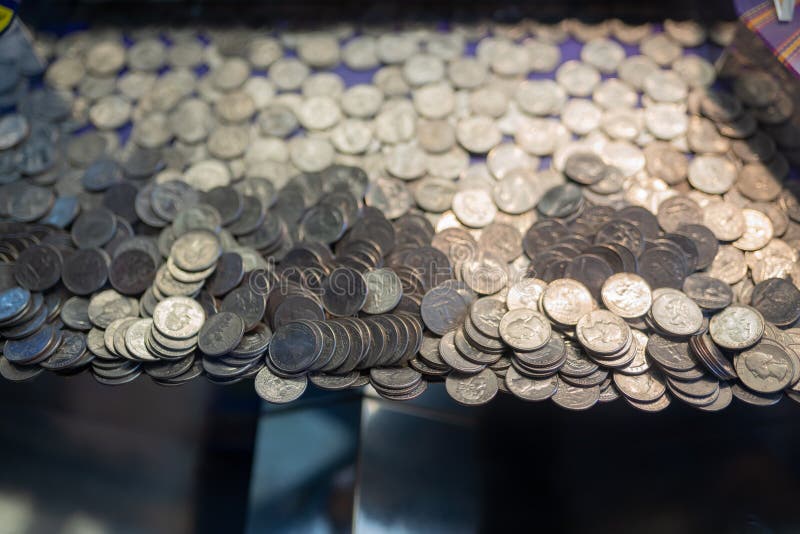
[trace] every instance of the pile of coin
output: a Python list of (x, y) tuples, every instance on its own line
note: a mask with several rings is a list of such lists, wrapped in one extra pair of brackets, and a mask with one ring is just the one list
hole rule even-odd
[[(389, 398), (414, 398), (428, 387), (421, 374), (405, 366), (419, 351), (423, 336), (423, 324), (419, 317), (420, 302), (425, 291), (440, 277), (451, 277), (450, 265), (445, 256), (428, 244), (433, 235), (433, 228), (423, 216), (407, 214), (390, 223), (380, 211), (365, 209), (352, 227), (334, 247), (335, 255), (327, 248), (301, 244), (289, 251), (274, 275), (275, 284), (267, 298), (266, 315), (275, 330), (270, 344), (265, 368), (260, 371), (255, 385), (262, 397), (273, 402), (287, 402), (291, 400), (281, 387), (283, 378), (298, 386), (290, 391), (299, 396), (304, 391), (307, 378), (320, 388), (335, 390), (372, 383), (379, 394)], [(379, 368), (384, 370), (376, 375), (367, 372)], [(392, 380), (392, 373), (400, 373)]]
[[(334, 390), (369, 385), (384, 398), (407, 401), (438, 380), (458, 403), (483, 405), (499, 392), (579, 410), (620, 398), (643, 411), (660, 411), (676, 400), (707, 410), (721, 410), (734, 398), (766, 406), (785, 396), (800, 401), (800, 185), (789, 177), (800, 157), (794, 100), (772, 75), (755, 67), (727, 72), (721, 81), (706, 55), (731, 41), (735, 27), (723, 23), (707, 28), (691, 20), (631, 25), (615, 19), (591, 25), (573, 19), (550, 25), (535, 22), (454, 24), (450, 29), (335, 26), (306, 32), (238, 29), (136, 29), (75, 32), (60, 38), (35, 35), (41, 61), (14, 46), (0, 53), (0, 143), (0, 376), (25, 381), (46, 370), (66, 374), (87, 370), (102, 384), (125, 384), (145, 373), (160, 385), (180, 385), (201, 375), (222, 385), (253, 378), (257, 393), (270, 402), (287, 403), (300, 397), (308, 385)], [(579, 58), (562, 61), (568, 40), (582, 42)], [(45, 85), (29, 89), (40, 74)]]

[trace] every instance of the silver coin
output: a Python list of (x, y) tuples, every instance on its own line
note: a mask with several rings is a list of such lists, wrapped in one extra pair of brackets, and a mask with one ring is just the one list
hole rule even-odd
[(492, 190), (492, 197), (497, 207), (505, 213), (514, 214), (522, 214), (529, 211), (535, 207), (545, 192), (544, 188), (541, 187), (537, 175), (528, 169), (519, 168), (505, 174), (494, 186)]
[(631, 336), (629, 327), (621, 318), (606, 310), (594, 310), (582, 316), (576, 325), (575, 331), (578, 341), (590, 352), (603, 355), (616, 354), (623, 350), (630, 341)]
[(301, 397), (307, 386), (308, 379), (306, 375), (292, 378), (286, 378), (280, 377), (272, 373), (267, 367), (263, 367), (256, 375), (255, 380), (255, 389), (257, 394), (263, 399), (268, 402), (278, 404), (282, 404), (294, 401)]
[(601, 291), (601, 297), (605, 306), (617, 316), (627, 319), (631, 319), (644, 316), (650, 309), (652, 302), (652, 293), (649, 284), (641, 277), (632, 273), (618, 273), (609, 277), (603, 284)]
[(690, 163), (688, 169), (688, 179), (692, 186), (708, 194), (722, 194), (728, 191), (737, 179), (737, 171), (735, 165), (730, 161), (724, 157), (712, 155), (698, 155)]
[(489, 193), (482, 190), (467, 190), (456, 193), (453, 199), (453, 210), (457, 217), (464, 225), (476, 228), (480, 228), (485, 226), (492, 222), (496, 214), (496, 208)]
[(28, 136), (30, 128), (27, 118), (19, 114), (8, 114), (0, 118), (0, 150), (7, 150), (15, 146)]
[(666, 385), (661, 375), (653, 371), (649, 371), (642, 374), (636, 375), (627, 375), (616, 372), (613, 375), (613, 381), (618, 390), (626, 397), (634, 401), (647, 403), (654, 402), (661, 398), (666, 393)]
[(595, 67), (577, 60), (570, 60), (560, 65), (556, 72), (556, 81), (570, 96), (585, 97), (590, 95), (594, 88), (601, 81), (601, 75)]
[(499, 324), (499, 333), (504, 342), (513, 348), (520, 351), (534, 351), (546, 345), (551, 335), (551, 325), (545, 316), (534, 310), (519, 308), (508, 312), (504, 315)]
[(731, 244), (735, 247), (744, 251), (751, 251), (760, 249), (767, 245), (774, 235), (774, 229), (771, 221), (767, 215), (759, 211), (753, 209), (745, 208), (740, 212), (744, 218), (744, 233), (736, 240)]
[(489, 152), (502, 141), (502, 134), (499, 129), (491, 118), (487, 116), (474, 116), (460, 121), (457, 125), (456, 130), (456, 137), (459, 143), (468, 151), (475, 154), (484, 154)]
[(488, 252), (481, 252), (472, 259), (463, 262), (461, 266), (461, 277), (468, 286), (477, 293), (485, 295), (491, 295), (497, 293), (507, 286), (508, 278), (508, 273), (505, 262), (493, 254)]
[(735, 359), (736, 372), (743, 384), (755, 392), (767, 394), (779, 392), (790, 384), (795, 372), (795, 362), (781, 346), (775, 343), (763, 342), (737, 355)]
[(505, 383), (509, 390), (517, 397), (523, 400), (530, 401), (542, 401), (551, 398), (555, 393), (558, 387), (558, 379), (555, 375), (548, 378), (540, 379), (533, 379), (521, 375), (511, 366), (505, 376)]
[(204, 271), (213, 266), (222, 253), (222, 247), (216, 234), (207, 230), (192, 230), (177, 238), (171, 248), (170, 257), (178, 268), (191, 272)]
[(649, 369), (650, 363), (646, 353), (646, 349), (649, 339), (646, 334), (638, 330), (632, 329), (631, 333), (633, 337), (633, 342), (631, 348), (634, 354), (633, 358), (626, 366), (616, 369), (623, 374), (641, 374)]
[(152, 319), (141, 319), (131, 323), (125, 332), (124, 337), (124, 344), (126, 349), (133, 358), (145, 361), (157, 361), (158, 359), (155, 355), (151, 354), (145, 343), (146, 335), (149, 331), (153, 323)]
[(395, 308), (402, 298), (403, 292), (401, 280), (393, 270), (388, 268), (384, 268), (368, 271), (364, 276), (367, 286), (367, 297), (362, 309), (365, 313), (376, 314), (385, 313)]
[(600, 400), (600, 387), (597, 385), (585, 388), (575, 386), (558, 377), (557, 381), (558, 385), (556, 390), (552, 397), (553, 402), (559, 406), (571, 410), (580, 411), (588, 409), (594, 406)]
[(703, 323), (703, 314), (698, 305), (681, 292), (662, 294), (653, 301), (651, 313), (655, 324), (664, 331), (677, 336), (689, 336), (699, 331)]
[(118, 293), (114, 289), (109, 289), (96, 294), (91, 297), (87, 311), (90, 321), (99, 328), (106, 328), (109, 324), (115, 320), (126, 317), (134, 316), (138, 314), (138, 302), (134, 299), (126, 297)]
[(116, 74), (125, 66), (126, 56), (126, 50), (122, 44), (114, 41), (102, 41), (92, 46), (86, 53), (86, 65), (89, 71), (99, 76), (112, 76)]
[(756, 310), (748, 306), (732, 305), (716, 314), (711, 319), (709, 323), (709, 331), (714, 342), (721, 347), (731, 350), (740, 350), (748, 348), (758, 342), (764, 333), (765, 323), (760, 313)]
[(576, 325), (580, 318), (594, 309), (595, 304), (590, 292), (582, 283), (571, 279), (559, 279), (549, 283), (541, 298), (541, 305), (544, 312), (557, 323), (572, 326)]
[(177, 296), (167, 298), (161, 301), (156, 305), (153, 315), (153, 327), (166, 336), (175, 339), (186, 339), (196, 336), (205, 321), (206, 315), (199, 303), (188, 297)]
[(485, 369), (479, 373), (474, 375), (462, 375), (451, 373), (447, 376), (445, 384), (447, 392), (456, 402), (469, 406), (474, 406), (488, 403), (498, 393), (498, 381), (496, 376), (492, 370)]
[(482, 371), (487, 366), (484, 364), (476, 363), (465, 358), (462, 353), (458, 349), (455, 339), (458, 334), (454, 331), (449, 331), (441, 338), (438, 349), (439, 354), (444, 363), (448, 365), (454, 372), (466, 375), (473, 375)]
[(534, 278), (526, 278), (517, 282), (510, 286), (506, 298), (507, 309), (511, 310), (523, 308), (537, 310), (539, 306), (540, 299), (548, 284), (542, 280)]

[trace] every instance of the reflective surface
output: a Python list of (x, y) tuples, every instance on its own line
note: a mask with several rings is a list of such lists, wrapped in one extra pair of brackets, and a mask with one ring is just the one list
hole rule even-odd
[(111, 390), (88, 379), (43, 376), (25, 385), (3, 384), (0, 388), (0, 532), (28, 533), (361, 532), (493, 532), (522, 527), (554, 532), (785, 532), (799, 527), (794, 504), (800, 496), (799, 434), (796, 405), (787, 400), (763, 410), (735, 401), (722, 413), (706, 414), (675, 404), (660, 414), (641, 413), (624, 404), (603, 405), (590, 413), (568, 413), (548, 403), (526, 403), (502, 394), (491, 405), (474, 409), (459, 407), (447, 397), (442, 384), (435, 384), (418, 399), (401, 404), (354, 393), (322, 393), (313, 387), (297, 406), (273, 408), (254, 404), (248, 387), (219, 388), (199, 382), (176, 389), (162, 389), (143, 381)]
[(3, 459), (0, 471), (0, 533), (135, 533), (240, 532), (243, 528), (257, 405), (248, 387), (221, 388), (200, 382), (177, 389), (160, 387), (144, 381), (112, 389), (102, 386), (87, 376), (72, 377), (44, 376), (25, 384), (4, 383), (0, 389), (0, 455)]
[[(341, 399), (328, 410), (319, 405), (271, 411), (263, 414), (256, 446), (248, 532), (282, 531), (297, 532), (466, 532), (489, 532), (532, 527), (549, 532), (779, 532), (799, 526), (790, 503), (800, 496), (800, 468), (794, 452), (800, 443), (800, 432), (794, 423), (797, 407), (786, 400), (773, 408), (761, 409), (735, 401), (724, 413), (706, 414), (675, 404), (659, 415), (637, 412), (623, 402), (601, 406), (590, 413), (568, 413), (549, 403), (526, 403), (505, 394), (484, 408), (470, 409), (457, 406), (437, 383), (419, 398), (401, 405), (366, 395), (362, 403)], [(343, 437), (343, 429), (357, 430), (353, 415), (360, 414), (360, 436)], [(295, 462), (290, 483), (282, 478), (288, 462)], [(347, 489), (354, 491), (352, 517), (347, 512)], [(337, 454), (345, 449), (353, 454), (348, 458)]]

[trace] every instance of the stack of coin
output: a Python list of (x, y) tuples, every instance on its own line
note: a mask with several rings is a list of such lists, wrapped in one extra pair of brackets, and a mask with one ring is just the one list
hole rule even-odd
[(202, 369), (213, 382), (224, 384), (231, 384), (255, 376), (263, 367), (264, 356), (270, 341), (272, 333), (269, 327), (259, 322), (246, 333), (244, 320), (235, 313), (224, 311), (211, 315), (201, 329), (198, 336), (198, 348), (202, 355)]
[(172, 296), (164, 299), (155, 306), (152, 319), (144, 338), (145, 347), (152, 354), (161, 359), (172, 360), (184, 358), (194, 352), (198, 342), (198, 334), (206, 319), (206, 312), (198, 302), (191, 298), (183, 296)]
[[(204, 229), (202, 230), (191, 230), (175, 239), (170, 248), (167, 260), (152, 274), (148, 278), (152, 279), (152, 284), (149, 288), (152, 298), (149, 303), (148, 313), (155, 314), (155, 303), (159, 303), (167, 298), (180, 296), (192, 298), (197, 297), (206, 280), (214, 273), (218, 259), (221, 255), (222, 249), (218, 236), (212, 231)], [(145, 258), (145, 254), (140, 254), (141, 259)]]
[[(49, 325), (37, 329), (32, 333), (16, 339), (9, 337), (4, 349), (4, 355), (10, 362), (22, 365), (37, 364), (49, 357), (57, 348), (61, 340), (61, 331)], [(28, 305), (31, 305), (32, 300), (28, 294)], [(10, 298), (18, 299), (19, 295), (15, 295)], [(15, 288), (8, 291), (13, 291), (20, 288)], [(43, 305), (39, 300), (39, 307)], [(4, 297), (9, 293), (5, 292)]]
[(704, 333), (705, 334), (692, 336), (689, 342), (691, 352), (697, 360), (701, 361), (705, 367), (713, 375), (722, 380), (734, 380), (737, 376), (734, 367), (708, 335)]
[[(680, 388), (680, 384), (691, 383), (710, 377), (705, 366), (698, 361), (690, 349), (690, 344), (687, 340), (673, 339), (656, 334), (652, 334), (647, 345), (647, 353), (653, 364), (647, 374), (663, 383), (665, 376), (672, 391), (673, 387), (680, 391), (688, 388)], [(703, 400), (697, 400), (694, 404), (698, 406), (703, 405)], [(713, 402), (714, 398), (707, 398), (708, 403)], [(695, 395), (689, 395), (688, 399), (692, 399)]]
[(630, 327), (624, 320), (610, 311), (598, 309), (586, 314), (581, 318), (576, 326), (576, 337), (590, 358), (606, 367), (615, 368), (627, 366), (634, 358), (636, 347)]
[(411, 368), (406, 367), (401, 370), (382, 368), (374, 368), (370, 370), (370, 383), (373, 387), (381, 396), (390, 400), (405, 400), (419, 396), (427, 387), (427, 382), (423, 381), (420, 373)]
[[(109, 289), (95, 294), (89, 300), (86, 312), (92, 327), (87, 336), (87, 348), (95, 356), (91, 363), (92, 374), (97, 381), (109, 385), (119, 385), (135, 380), (141, 373), (141, 359), (129, 350), (126, 343), (126, 336), (128, 328), (139, 319), (139, 303), (137, 299), (124, 296), (113, 289)], [(138, 348), (144, 342), (144, 338), (135, 339)]]
[(556, 332), (552, 332), (546, 345), (539, 349), (534, 351), (523, 352), (513, 351), (512, 365), (516, 372), (521, 375), (530, 379), (541, 379), (553, 376), (560, 370), (565, 363), (567, 358), (567, 347), (564, 339), (560, 333)]
[(439, 353), (439, 347), (440, 339), (429, 331), (426, 330), (421, 341), (419, 350), (415, 358), (409, 361), (409, 365), (423, 374), (427, 379), (433, 379), (446, 376), (450, 369), (448, 364), (446, 364)]
[(40, 293), (32, 293), (26, 288), (15, 286), (2, 292), (3, 312), (0, 316), (2, 331), (2, 336), (7, 339), (18, 339), (27, 337), (40, 328), (45, 322), (49, 314), (47, 305), (45, 307), (44, 296)]
[[(419, 350), (422, 339), (422, 325), (413, 315), (402, 312), (371, 317), (324, 320), (295, 320), (277, 328), (270, 342), (267, 363), (270, 374), (276, 377), (306, 382), (309, 372), (312, 381), (320, 387), (328, 389), (341, 389), (355, 384), (359, 375), (353, 370), (383, 368), (383, 376), (387, 381), (394, 372), (403, 377), (410, 370), (403, 367)], [(401, 388), (395, 394), (407, 399), (422, 393), (425, 388), (414, 382), (415, 388)], [(389, 397), (394, 390), (388, 385)]]
[(698, 305), (685, 294), (680, 291), (667, 288), (660, 288), (654, 291), (653, 300), (650, 310), (645, 320), (652, 330), (665, 335), (678, 338), (686, 338), (707, 329), (706, 319)]

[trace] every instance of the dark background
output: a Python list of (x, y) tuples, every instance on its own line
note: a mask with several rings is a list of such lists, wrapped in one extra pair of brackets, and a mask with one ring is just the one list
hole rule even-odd
[(114, 389), (96, 384), (89, 375), (69, 378), (42, 375), (33, 383), (0, 385), (0, 529), (4, 532), (347, 532), (354, 522), (359, 533), (392, 528), (401, 532), (494, 532), (517, 528), (550, 532), (792, 532), (800, 525), (796, 504), (800, 498), (798, 406), (787, 399), (772, 408), (759, 408), (736, 402), (720, 414), (702, 413), (675, 403), (661, 414), (640, 413), (622, 401), (574, 414), (547, 403), (527, 403), (503, 395), (484, 408), (459, 408), (437, 383), (413, 403), (393, 403), (351, 392), (328, 393), (311, 390), (299, 404), (286, 407), (260, 406), (249, 382), (225, 388), (199, 380), (177, 389), (165, 389), (143, 380)]
[(668, 2), (617, 0), (596, 1), (576, 0), (535, 0), (524, 2), (481, 0), (440, 1), (434, 0), (307, 0), (301, 1), (256, 0), (22, 0), (21, 17), (35, 26), (63, 27), (70, 23), (108, 23), (125, 26), (148, 23), (183, 26), (194, 24), (219, 25), (243, 24), (253, 26), (263, 24), (304, 27), (338, 21), (396, 24), (405, 21), (428, 21), (490, 19), (500, 22), (514, 22), (524, 18), (553, 22), (570, 17), (579, 18), (588, 22), (617, 17), (630, 22), (660, 21), (666, 18), (708, 20), (732, 20), (736, 18), (731, 0), (672, 0)]

